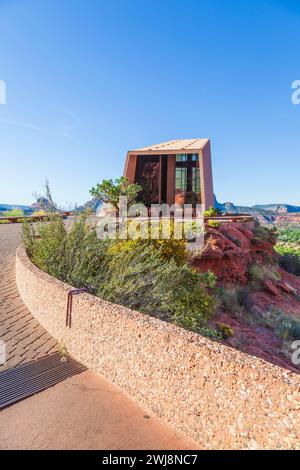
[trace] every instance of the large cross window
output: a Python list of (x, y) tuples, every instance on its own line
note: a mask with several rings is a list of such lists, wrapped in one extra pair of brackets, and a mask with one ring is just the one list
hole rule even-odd
[(176, 154), (176, 176), (175, 187), (176, 193), (184, 191), (191, 192), (198, 194), (200, 193), (200, 184), (199, 159), (198, 154)]

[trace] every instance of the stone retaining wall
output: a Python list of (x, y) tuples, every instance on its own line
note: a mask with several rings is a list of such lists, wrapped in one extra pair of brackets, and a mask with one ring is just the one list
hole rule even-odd
[(89, 367), (99, 372), (118, 386), (121, 390), (185, 435), (192, 439), (201, 447), (209, 449), (278, 448), (300, 448), (300, 377), (263, 361), (151, 317), (108, 302), (88, 294), (74, 296), (71, 328), (65, 326), (67, 305), (67, 293), (71, 287), (49, 276), (33, 265), (22, 248), (18, 248), (16, 260), (16, 277), (19, 290), (23, 300), (31, 312), (56, 339), (64, 343), (70, 353)]

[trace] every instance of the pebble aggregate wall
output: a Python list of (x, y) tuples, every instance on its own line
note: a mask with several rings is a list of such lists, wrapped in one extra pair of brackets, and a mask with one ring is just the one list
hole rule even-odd
[(67, 294), (71, 287), (51, 277), (34, 266), (28, 258), (23, 248), (18, 248), (16, 260), (16, 277), (19, 290), (23, 300), (32, 313), (54, 338), (63, 342), (71, 354), (90, 368), (101, 373), (122, 391), (205, 449), (246, 449), (251, 448), (300, 449), (300, 376), (195, 334), (119, 305), (113, 304), (85, 293), (74, 297), (71, 328), (66, 327)]

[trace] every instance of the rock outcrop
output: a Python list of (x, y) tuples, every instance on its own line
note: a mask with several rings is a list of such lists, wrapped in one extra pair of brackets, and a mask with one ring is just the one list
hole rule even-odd
[(221, 284), (233, 284), (246, 285), (249, 280), (249, 268), (251, 264), (263, 264), (275, 262), (277, 256), (274, 250), (275, 239), (264, 240), (257, 237), (253, 231), (241, 225), (225, 223), (218, 228), (206, 227), (205, 246), (200, 256), (194, 262), (194, 266), (201, 271), (205, 272), (209, 270), (215, 273), (218, 279)]
[[(263, 239), (258, 237), (254, 231), (244, 227), (243, 224), (237, 224), (223, 223), (218, 229), (209, 227), (206, 227), (205, 246), (202, 252), (193, 262), (194, 267), (202, 272), (211, 271), (216, 274), (219, 285), (230, 285), (245, 286), (250, 282), (249, 269), (252, 264), (262, 265), (276, 265), (278, 256), (273, 247), (277, 241), (270, 236)], [(270, 298), (279, 297), (283, 294), (293, 297), (298, 297), (300, 290), (300, 280), (293, 276), (278, 268), (278, 280), (273, 280), (268, 278), (261, 280), (259, 290), (265, 292)], [(293, 300), (289, 301), (293, 304)]]

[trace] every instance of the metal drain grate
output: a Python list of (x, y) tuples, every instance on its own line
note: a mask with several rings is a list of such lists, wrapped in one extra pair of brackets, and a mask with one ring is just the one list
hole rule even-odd
[(66, 379), (87, 370), (84, 366), (68, 356), (63, 360), (61, 354), (55, 353), (36, 360), (0, 373), (0, 409), (12, 404), (54, 385)]

